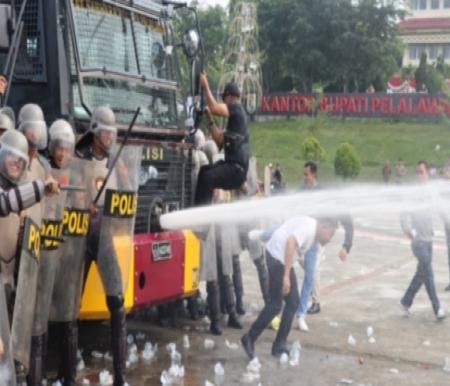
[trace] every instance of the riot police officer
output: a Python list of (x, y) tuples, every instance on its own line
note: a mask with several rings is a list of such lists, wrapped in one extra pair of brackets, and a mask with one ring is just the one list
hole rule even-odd
[[(86, 255), (85, 280), (92, 262), (96, 260), (106, 295), (106, 301), (110, 315), (114, 378), (114, 385), (121, 386), (125, 384), (124, 373), (126, 358), (126, 315), (124, 305), (123, 289), (120, 270), (115, 250), (112, 245), (113, 234), (108, 228), (106, 217), (101, 213), (106, 201), (104, 193), (96, 203), (92, 202), (96, 196), (101, 186), (104, 182), (108, 167), (107, 163), (116, 140), (117, 132), (115, 115), (109, 107), (103, 106), (95, 109), (92, 116), (89, 131), (76, 145), (76, 155), (82, 159), (89, 161), (90, 167), (86, 172), (90, 177), (88, 193), (92, 203), (90, 208), (91, 212), (91, 217), (88, 236)], [(126, 179), (126, 170), (122, 176), (117, 174), (113, 173), (109, 182), (117, 188), (120, 178)]]
[[(41, 229), (42, 240), (36, 303), (34, 317), (32, 336), (32, 351), (28, 381), (28, 386), (40, 386), (45, 376), (45, 361), (47, 329), (54, 283), (61, 251), (60, 244), (57, 240), (62, 235), (62, 221), (67, 195), (65, 191), (57, 196), (44, 200), (44, 214)], [(75, 139), (72, 127), (66, 120), (58, 119), (49, 127), (49, 159), (52, 176), (57, 179), (60, 186), (67, 185), (70, 172), (69, 166), (74, 151)]]
[[(19, 382), (23, 382), (24, 378), (28, 371), (28, 367), (30, 362), (31, 340), (39, 268), (40, 244), (39, 230), (42, 222), (44, 206), (42, 201), (24, 211), (21, 246), (16, 284), (16, 293), (11, 333), (14, 358), (16, 362), (16, 372)], [(27, 104), (22, 107), (19, 113), (18, 128), (26, 137), (28, 144), (28, 153), (29, 163), (24, 177), (25, 181), (44, 180), (50, 176), (50, 167), (44, 157), (37, 152), (46, 148), (47, 142), (47, 128), (41, 108), (35, 104)]]

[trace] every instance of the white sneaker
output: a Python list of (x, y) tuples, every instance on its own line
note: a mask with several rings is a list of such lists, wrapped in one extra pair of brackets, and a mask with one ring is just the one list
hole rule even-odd
[(305, 318), (304, 316), (300, 316), (298, 319), (298, 326), (300, 330), (305, 332), (309, 331), (309, 328), (305, 320)]
[(412, 312), (411, 312), (409, 307), (405, 306), (402, 302), (400, 302), (400, 306), (402, 311), (404, 315), (404, 316), (408, 318), (412, 316)]
[(446, 316), (446, 312), (441, 306), (438, 310), (437, 314), (436, 315), (437, 320), (441, 320), (445, 318)]

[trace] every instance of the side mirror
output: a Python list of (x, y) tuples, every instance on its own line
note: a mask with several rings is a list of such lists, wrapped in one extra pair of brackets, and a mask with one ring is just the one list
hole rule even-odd
[(200, 46), (200, 37), (198, 33), (195, 29), (189, 29), (184, 35), (182, 44), (184, 52), (187, 57), (191, 59), (192, 58), (197, 54)]
[(11, 43), (12, 23), (12, 9), (10, 5), (0, 4), (0, 50), (4, 51), (8, 51), (10, 47)]

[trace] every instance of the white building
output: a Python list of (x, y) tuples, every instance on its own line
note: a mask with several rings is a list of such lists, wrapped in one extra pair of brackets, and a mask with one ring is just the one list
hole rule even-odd
[(443, 57), (446, 62), (450, 64), (450, 0), (407, 0), (408, 14), (404, 21), (399, 23), (399, 29), (401, 37), (405, 43), (405, 50), (403, 58), (403, 66), (411, 65), (416, 67), (419, 63), (421, 54), (424, 50), (427, 53), (428, 61), (433, 62), (439, 57)]

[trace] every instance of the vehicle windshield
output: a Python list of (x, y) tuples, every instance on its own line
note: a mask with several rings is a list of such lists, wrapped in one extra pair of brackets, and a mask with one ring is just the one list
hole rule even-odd
[[(153, 127), (175, 127), (177, 123), (175, 80), (175, 68), (172, 55), (166, 55), (163, 28), (160, 21), (97, 1), (84, 1), (74, 0), (73, 5), (76, 39), (83, 80), (82, 94), (84, 102), (91, 110), (96, 106), (106, 104), (112, 107), (120, 123), (128, 123), (137, 107), (141, 106), (141, 114), (136, 123)], [(81, 104), (79, 81), (75, 68), (75, 63), (72, 63), (72, 72), (75, 115), (80, 118), (87, 115)], [(117, 76), (111, 78), (111, 71)]]

